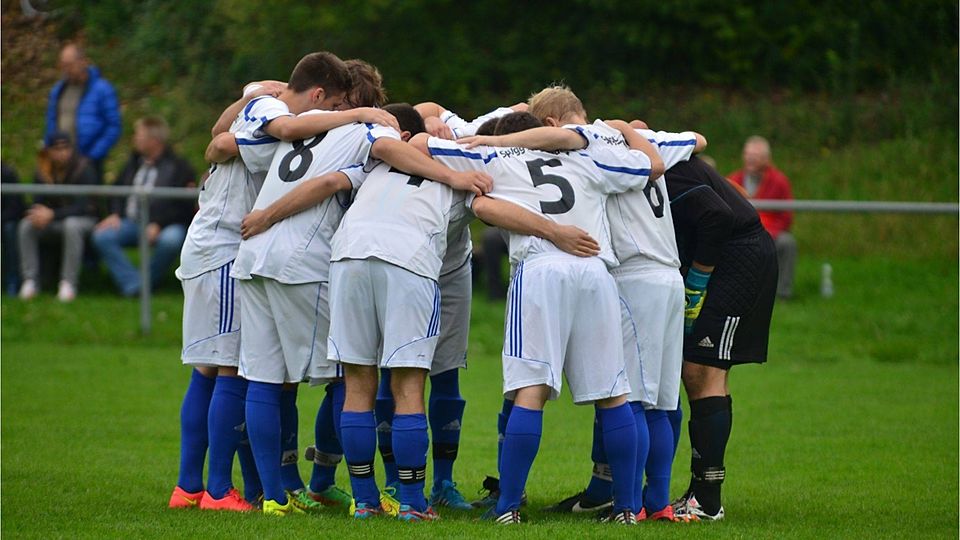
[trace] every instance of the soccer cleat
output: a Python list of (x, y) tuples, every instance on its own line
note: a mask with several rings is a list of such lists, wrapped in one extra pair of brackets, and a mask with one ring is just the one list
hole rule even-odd
[(304, 510), (300, 509), (294, 502), (295, 498), (288, 495), (288, 500), (286, 504), (282, 505), (274, 500), (264, 500), (262, 509), (263, 515), (268, 515), (281, 517), (296, 514), (305, 514)]
[(432, 506), (428, 506), (427, 509), (421, 512), (414, 509), (411, 506), (403, 504), (405, 505), (400, 505), (397, 516), (396, 516), (398, 520), (411, 522), (426, 521), (434, 521), (439, 519), (439, 515), (433, 510)]
[(586, 489), (577, 494), (567, 498), (554, 505), (546, 507), (543, 510), (547, 512), (568, 513), (574, 513), (597, 512), (606, 509), (612, 508), (613, 502), (612, 498), (604, 500), (598, 501), (590, 499), (586, 496)]
[(494, 521), (497, 525), (508, 525), (517, 524), (521, 523), (521, 519), (519, 511), (513, 510), (504, 513), (498, 516)]
[(619, 512), (607, 514), (600, 522), (628, 525), (635, 525), (637, 521), (635, 514), (630, 510), (623, 510)]
[(349, 507), (354, 500), (350, 494), (336, 486), (333, 485), (318, 493), (307, 491), (308, 496), (315, 501), (325, 506), (332, 506)]
[(401, 505), (399, 501), (396, 497), (396, 488), (392, 486), (387, 486), (380, 492), (380, 502), (383, 512), (392, 517), (396, 517), (398, 515)]
[(176, 486), (171, 495), (168, 505), (169, 508), (177, 509), (181, 508), (186, 509), (198, 507), (201, 500), (205, 492), (202, 490), (195, 493), (191, 493), (184, 490), (178, 486)]
[(709, 514), (703, 510), (694, 493), (688, 491), (685, 495), (670, 505), (670, 507), (676, 519), (680, 521), (718, 521), (723, 519), (725, 514), (722, 505), (719, 509), (716, 514)]
[[(470, 503), (473, 508), (487, 508), (495, 506), (500, 496), (499, 479), (495, 477), (487, 476), (482, 483), (482, 488), (477, 492), (481, 494), (486, 493), (481, 499), (474, 501)], [(527, 502), (527, 495), (525, 490), (521, 498), (521, 506), (526, 506)]]
[(369, 506), (365, 503), (361, 503), (357, 504), (351, 504), (350, 511), (351, 516), (356, 519), (365, 519), (377, 517), (384, 515), (382, 508)]
[(436, 507), (443, 506), (458, 510), (469, 510), (473, 509), (473, 505), (467, 502), (463, 496), (456, 487), (456, 483), (445, 480), (442, 481), (440, 490), (432, 492), (429, 499), (429, 504)]
[(235, 488), (231, 488), (222, 498), (218, 499), (213, 498), (207, 491), (204, 492), (199, 504), (199, 508), (203, 510), (222, 510), (240, 512), (249, 512), (254, 510), (253, 506), (243, 498)]
[(636, 520), (638, 523), (647, 519), (647, 515), (646, 510), (645, 508), (641, 508), (640, 512), (636, 515)]
[(322, 511), (323, 507), (322, 503), (315, 501), (303, 488), (295, 491), (286, 491), (287, 496), (289, 501), (293, 503), (295, 507), (304, 512), (315, 513)]
[(662, 509), (649, 515), (650, 516), (644, 518), (653, 521), (685, 522), (691, 521), (689, 518), (682, 518), (675, 515), (674, 507), (671, 505), (667, 505)]

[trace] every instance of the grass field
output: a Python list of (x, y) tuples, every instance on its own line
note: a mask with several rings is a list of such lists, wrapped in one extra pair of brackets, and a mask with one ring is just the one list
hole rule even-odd
[[(566, 396), (546, 408), (544, 440), (528, 486), (531, 501), (528, 525), (495, 531), (470, 513), (442, 512), (441, 523), (413, 525), (385, 521), (355, 524), (339, 513), (283, 519), (166, 510), (165, 505), (178, 470), (178, 408), (189, 374), (178, 362), (181, 297), (172, 291), (156, 297), (154, 334), (143, 338), (137, 334), (137, 305), (103, 293), (84, 295), (67, 307), (46, 296), (26, 305), (8, 297), (2, 300), (2, 474), (0, 534), (11, 537), (278, 537), (293, 538), (319, 534), (342, 537), (470, 538), (484, 536), (536, 538), (606, 538), (655, 535), (666, 538), (957, 538), (958, 530), (958, 275), (957, 260), (896, 260), (875, 256), (853, 259), (831, 259), (837, 296), (825, 300), (817, 295), (820, 259), (803, 258), (798, 271), (797, 298), (776, 308), (768, 365), (737, 368), (732, 379), (735, 416), (724, 488), (727, 520), (721, 523), (679, 525), (645, 524), (631, 531), (595, 524), (585, 518), (547, 516), (536, 510), (582, 488), (589, 474), (590, 408), (574, 407)], [(456, 477), (468, 496), (495, 470), (495, 416), (500, 404), (499, 355), (503, 305), (476, 297), (470, 360), (462, 385), (468, 404)], [(322, 391), (303, 387), (300, 396), (301, 446), (305, 445)], [(682, 491), (688, 476), (689, 445), (684, 435), (674, 470), (673, 495)], [(339, 484), (348, 485), (343, 467)]]

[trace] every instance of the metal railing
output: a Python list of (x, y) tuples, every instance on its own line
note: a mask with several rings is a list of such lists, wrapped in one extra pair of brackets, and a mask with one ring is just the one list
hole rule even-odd
[[(149, 284), (151, 279), (149, 262), (150, 258), (149, 243), (145, 231), (149, 222), (149, 202), (151, 198), (180, 199), (196, 199), (200, 190), (195, 188), (185, 188), (95, 185), (1, 184), (0, 194), (16, 194), (118, 197), (137, 196), (139, 203), (139, 247), (141, 284)], [(863, 201), (786, 200), (753, 200), (754, 205), (760, 210), (782, 210), (848, 213), (903, 213), (960, 215), (960, 204), (949, 203)], [(141, 285), (140, 296), (140, 328), (143, 333), (149, 333), (152, 325), (151, 308), (151, 287)]]

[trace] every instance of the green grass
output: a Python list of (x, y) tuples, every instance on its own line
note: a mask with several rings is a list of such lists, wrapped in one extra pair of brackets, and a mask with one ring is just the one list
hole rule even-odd
[[(817, 293), (820, 260), (804, 259), (798, 270), (797, 299), (776, 306), (769, 364), (737, 368), (732, 378), (735, 418), (727, 459), (728, 480), (724, 485), (726, 522), (680, 526), (649, 524), (628, 533), (669, 538), (710, 537), (739, 538), (955, 538), (958, 533), (958, 286), (957, 260), (895, 260), (875, 258), (833, 260), (836, 297), (822, 300)], [(355, 524), (339, 513), (274, 520), (257, 515), (241, 516), (165, 510), (165, 503), (178, 471), (178, 410), (189, 372), (178, 363), (181, 297), (170, 292), (156, 297), (154, 333), (144, 338), (137, 333), (137, 304), (104, 294), (84, 295), (67, 307), (46, 296), (26, 305), (8, 297), (2, 300), (2, 434), (3, 448), (0, 534), (11, 537), (301, 537), (318, 533), (343, 537), (470, 538), (484, 536), (539, 538), (627, 537), (628, 531), (595, 524), (584, 518), (546, 515), (535, 510), (581, 489), (589, 474), (590, 408), (572, 406), (567, 396), (547, 407), (543, 442), (528, 485), (531, 522), (513, 530), (491, 530), (492, 525), (474, 522), (475, 515), (445, 511), (441, 523), (412, 525), (384, 521)], [(469, 369), (463, 375), (462, 386), (468, 405), (456, 478), (468, 496), (495, 467), (495, 416), (500, 404), (499, 359), (503, 305), (476, 297)], [(305, 445), (322, 391), (304, 387), (300, 393), (301, 446)], [(673, 495), (685, 488), (690, 449), (684, 435), (674, 470)], [(340, 484), (348, 485), (341, 466)]]

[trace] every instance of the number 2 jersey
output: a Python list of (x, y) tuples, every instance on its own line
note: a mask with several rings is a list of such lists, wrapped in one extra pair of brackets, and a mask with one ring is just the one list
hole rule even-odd
[(240, 155), (224, 163), (214, 165), (199, 194), (199, 208), (190, 225), (181, 252), (181, 263), (175, 274), (180, 280), (189, 279), (218, 268), (235, 259), (241, 239), (240, 226), (242, 219), (250, 210), (264, 181), (264, 177), (280, 141), (265, 132), (264, 127), (275, 118), (291, 115), (285, 103), (270, 96), (263, 96), (251, 100), (238, 115), (229, 130), (236, 138)]
[[(603, 208), (608, 195), (632, 189), (642, 189), (648, 181), (650, 172), (650, 160), (642, 152), (618, 148), (603, 144), (590, 144), (584, 151), (568, 151), (550, 152), (520, 148), (501, 148), (481, 146), (468, 150), (454, 142), (432, 137), (428, 140), (429, 152), (433, 158), (455, 170), (484, 170), (494, 178), (493, 190), (487, 195), (508, 201), (538, 213), (560, 224), (576, 226), (586, 231), (601, 245), (600, 257), (610, 268), (618, 264), (611, 247), (609, 230)], [(510, 233), (510, 261), (514, 264), (533, 254), (559, 250), (551, 242), (539, 238)]]
[(382, 162), (376, 165), (364, 181), (333, 239), (333, 260), (377, 258), (432, 280), (438, 280), (447, 251), (448, 229), (451, 222), (463, 224), (473, 217), (464, 204), (464, 194), (444, 184), (406, 173)]
[[(351, 198), (349, 191), (342, 191), (314, 206), (278, 222), (266, 231), (241, 243), (233, 266), (232, 277), (239, 279), (250, 279), (254, 275), (269, 278), (287, 284), (297, 284), (327, 281), (331, 254), (331, 238), (338, 227)], [(371, 124), (351, 123), (307, 139), (281, 143), (277, 149), (262, 188), (252, 208), (264, 209), (293, 189), (302, 182), (329, 172), (341, 171), (347, 175), (355, 188), (362, 182), (365, 175), (363, 168), (368, 159), (374, 142), (381, 137), (400, 139), (400, 134), (391, 128)], [(301, 114), (329, 114), (325, 112), (313, 110)]]
[[(664, 175), (652, 181), (647, 183), (643, 188), (613, 195), (607, 200), (606, 209), (609, 222), (614, 253), (621, 264), (647, 259), (678, 269), (680, 264), (670, 205)], [(694, 132), (674, 133), (642, 129), (636, 131), (656, 147), (667, 170), (679, 162), (688, 161), (697, 142)], [(628, 147), (620, 131), (607, 125), (601, 120), (596, 120), (592, 125), (567, 127), (575, 129), (594, 144), (604, 144), (622, 148)]]

